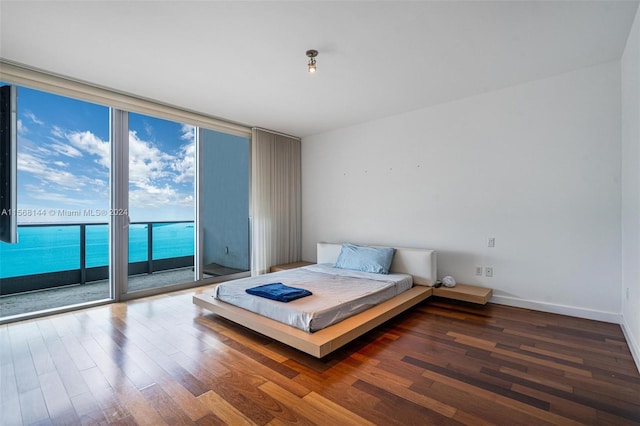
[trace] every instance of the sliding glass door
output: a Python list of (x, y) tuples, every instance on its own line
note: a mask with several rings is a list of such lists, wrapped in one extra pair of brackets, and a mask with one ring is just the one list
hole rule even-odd
[(127, 293), (150, 290), (194, 281), (194, 204), (195, 130), (193, 126), (135, 113), (129, 113), (128, 120), (129, 129), (128, 136), (129, 160), (128, 211), (130, 220), (128, 238), (129, 263)]

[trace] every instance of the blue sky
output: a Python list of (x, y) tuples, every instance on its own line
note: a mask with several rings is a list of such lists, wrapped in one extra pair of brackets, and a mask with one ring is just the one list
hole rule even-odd
[[(18, 92), (18, 209), (39, 211), (37, 216), (21, 216), (18, 223), (37, 222), (106, 222), (107, 217), (66, 217), (56, 213), (60, 210), (109, 209), (109, 180), (110, 158), (109, 133), (109, 108), (27, 88), (19, 87)], [(194, 127), (133, 113), (129, 113), (129, 175), (129, 212), (132, 221), (165, 220), (193, 220), (193, 191), (195, 156)], [(42, 209), (49, 214), (41, 214)]]

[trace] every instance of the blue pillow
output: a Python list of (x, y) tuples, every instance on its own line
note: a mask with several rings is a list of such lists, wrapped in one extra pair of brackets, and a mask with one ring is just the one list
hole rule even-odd
[(381, 248), (362, 246), (344, 243), (334, 267), (344, 269), (356, 270), (366, 272), (384, 274), (388, 274), (393, 258), (395, 252), (395, 248)]

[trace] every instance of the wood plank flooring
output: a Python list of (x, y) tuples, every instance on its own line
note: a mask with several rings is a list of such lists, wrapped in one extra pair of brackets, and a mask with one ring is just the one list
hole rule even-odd
[(640, 377), (618, 325), (494, 305), (480, 306), (431, 298), (320, 361), (203, 311), (190, 302), (197, 289), (0, 326), (0, 425), (98, 424), (145, 425), (291, 424), (352, 425), (428, 425), (432, 424), (501, 425), (640, 424)]

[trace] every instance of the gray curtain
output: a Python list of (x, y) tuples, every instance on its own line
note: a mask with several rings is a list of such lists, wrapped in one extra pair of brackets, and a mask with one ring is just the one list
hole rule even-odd
[(269, 272), (270, 266), (298, 261), (301, 256), (301, 143), (298, 139), (254, 128), (252, 132), (251, 185), (252, 212), (251, 227), (252, 232), (251, 269), (252, 276)]

